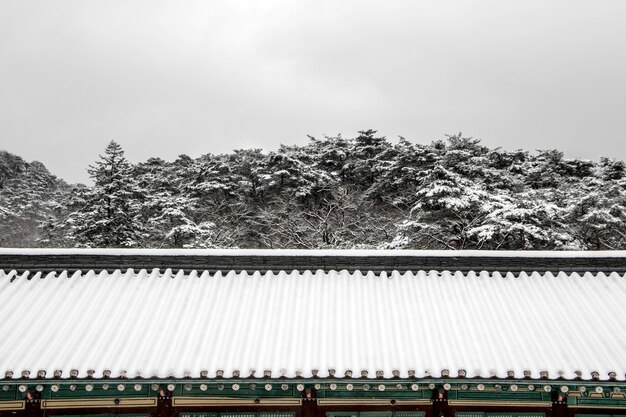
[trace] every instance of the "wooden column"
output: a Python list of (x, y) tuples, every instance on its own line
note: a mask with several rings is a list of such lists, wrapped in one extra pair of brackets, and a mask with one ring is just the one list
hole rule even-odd
[(433, 402), (432, 409), (432, 417), (450, 417), (450, 413), (448, 403), (448, 398), (447, 391), (440, 387), (434, 389), (431, 397)]
[(317, 402), (317, 393), (314, 387), (310, 387), (301, 392), (302, 399), (301, 412), (301, 417), (323, 417), (319, 409)]
[(157, 408), (156, 417), (173, 417), (174, 413), (172, 403), (172, 392), (171, 392), (165, 388), (161, 388), (158, 393), (157, 402)]
[(38, 417), (42, 415), (41, 406), (41, 392), (35, 391), (27, 391), (24, 398), (25, 404), (24, 417)]
[(551, 417), (568, 417), (569, 413), (567, 402), (567, 395), (558, 391), (553, 395), (552, 406), (552, 410)]
[(302, 403), (301, 409), (301, 413), (302, 417), (319, 417), (320, 415), (319, 407), (317, 405), (317, 400), (314, 398), (303, 398)]

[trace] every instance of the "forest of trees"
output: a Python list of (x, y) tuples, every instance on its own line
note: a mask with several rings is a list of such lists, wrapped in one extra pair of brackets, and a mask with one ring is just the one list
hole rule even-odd
[(490, 149), (477, 140), (457, 134), (429, 144), (416, 144), (402, 138), (395, 144), (367, 129), (353, 138), (335, 137), (311, 138), (305, 146), (282, 146), (276, 151), (265, 153), (258, 149), (237, 150), (229, 154), (207, 154), (196, 159), (183, 155), (171, 163), (155, 157), (134, 165), (128, 162), (120, 145), (112, 141), (88, 170), (93, 186), (70, 185), (50, 174), (40, 162), (28, 163), (18, 156), (0, 150), (0, 247), (133, 247), (156, 248), (368, 248), (558, 250), (605, 250), (626, 249), (626, 163), (604, 157), (598, 162), (566, 158), (557, 150), (538, 151)]

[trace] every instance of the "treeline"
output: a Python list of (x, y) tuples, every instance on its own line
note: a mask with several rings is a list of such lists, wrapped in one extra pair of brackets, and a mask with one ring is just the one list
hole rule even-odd
[(560, 151), (509, 151), (488, 148), (475, 139), (454, 135), (430, 144), (416, 144), (402, 138), (393, 144), (370, 129), (353, 138), (334, 137), (312, 138), (305, 146), (281, 146), (277, 151), (265, 153), (258, 149), (237, 150), (229, 154), (205, 155), (196, 159), (183, 155), (171, 163), (154, 157), (134, 166), (127, 161), (119, 144), (111, 141), (98, 161), (88, 168), (94, 186), (68, 185), (50, 174), (40, 162), (27, 163), (17, 156), (0, 151), (0, 246), (9, 247), (282, 248), (391, 248), (440, 249), (583, 250), (626, 249), (626, 163), (604, 157), (598, 162), (565, 158)]

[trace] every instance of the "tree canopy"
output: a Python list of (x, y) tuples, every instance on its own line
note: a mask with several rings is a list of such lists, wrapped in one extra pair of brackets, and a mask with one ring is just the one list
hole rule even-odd
[(566, 158), (558, 149), (541, 151), (489, 149), (476, 139), (457, 134), (426, 144), (415, 144), (403, 138), (393, 142), (371, 130), (363, 130), (351, 139), (342, 136), (313, 138), (303, 146), (280, 146), (278, 150), (243, 149), (227, 154), (207, 154), (194, 159), (183, 154), (171, 163), (154, 157), (134, 165), (127, 161), (120, 145), (113, 141), (88, 169), (93, 186), (69, 185), (53, 176), (39, 162), (27, 163), (17, 156), (0, 151), (0, 223), (7, 232), (0, 239), (1, 246), (200, 248), (366, 248), (558, 250), (626, 249), (626, 163), (603, 157), (599, 162)]

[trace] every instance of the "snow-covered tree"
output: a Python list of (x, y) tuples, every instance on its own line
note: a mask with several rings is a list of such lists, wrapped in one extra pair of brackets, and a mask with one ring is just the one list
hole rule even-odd
[(480, 144), (480, 140), (469, 137), (464, 137), (461, 132), (455, 135), (446, 135), (447, 139), (444, 150), (441, 157), (441, 164), (466, 178), (483, 178), (485, 169), (488, 161), (487, 156), (489, 149)]
[(424, 248), (463, 249), (470, 245), (468, 232), (473, 228), (479, 225), (486, 214), (483, 209), (483, 205), (488, 196), (477, 184), (449, 170), (441, 164), (437, 164), (433, 169), (426, 171), (421, 179), (417, 193), (417, 204), (413, 207), (409, 218), (399, 225), (398, 234), (389, 247)]
[(127, 160), (121, 147), (117, 142), (111, 141), (98, 161), (89, 167), (88, 172), (94, 183), (93, 187), (86, 190), (81, 197), (84, 203), (81, 209), (70, 214), (68, 221), (71, 225), (71, 233), (76, 245), (84, 247), (141, 247), (144, 236), (144, 227), (139, 218), (140, 202), (143, 198), (143, 192), (136, 186), (136, 181), (132, 174), (131, 165)]
[(430, 169), (440, 160), (440, 156), (428, 146), (414, 144), (400, 136), (399, 142), (393, 148), (393, 152), (386, 152), (390, 156), (387, 161), (381, 161), (381, 166), (377, 169), (381, 172), (375, 182), (366, 192), (367, 197), (373, 196), (400, 209), (407, 209), (413, 206), (416, 201), (415, 191), (424, 172)]
[(373, 201), (367, 199), (360, 193), (351, 192), (346, 187), (337, 187), (326, 194), (322, 201), (312, 207), (305, 207), (296, 198), (284, 199), (281, 204), (262, 208), (260, 219), (263, 226), (261, 240), (266, 247), (275, 248), (374, 248), (393, 237), (394, 225), (402, 215), (400, 211), (391, 209), (383, 213), (377, 210)]
[(328, 173), (317, 167), (305, 153), (301, 152), (299, 148), (293, 147), (281, 146), (278, 152), (270, 152), (268, 159), (268, 172), (271, 177), (269, 188), (275, 188), (275, 195), (291, 194), (299, 198), (312, 197), (332, 187), (335, 182)]
[(352, 142), (352, 147), (348, 161), (348, 165), (349, 181), (365, 190), (372, 186), (380, 175), (387, 169), (390, 163), (389, 151), (393, 150), (391, 145), (384, 136), (376, 136), (377, 131), (369, 129), (365, 131), (358, 131), (359, 135)]
[(283, 146), (267, 153), (257, 149), (238, 150), (227, 154), (205, 154), (197, 159), (183, 154), (173, 161), (152, 158), (131, 167), (118, 144), (112, 143), (103, 155), (89, 170), (94, 186), (70, 186), (55, 178), (39, 162), (27, 163), (20, 158), (0, 150), (0, 246), (80, 246), (340, 248), (369, 247), (512, 249), (626, 249), (626, 163), (604, 157), (598, 162), (567, 158), (558, 150), (538, 151), (489, 149), (477, 140), (457, 134), (426, 144), (415, 144), (403, 138), (393, 144), (373, 130), (363, 130), (353, 137), (342, 136), (313, 138), (303, 146)]
[(580, 249), (579, 244), (566, 227), (564, 219), (566, 210), (555, 205), (536, 198), (524, 197), (517, 195), (512, 197), (502, 194), (494, 197), (482, 208), (486, 214), (481, 223), (468, 231), (468, 235), (478, 242), (476, 244), (478, 249), (533, 250), (551, 249), (549, 250)]
[(4, 151), (0, 151), (0, 231), (0, 246), (30, 247), (37, 246), (45, 246), (49, 245), (48, 233), (40, 226), (48, 222), (55, 222), (67, 215), (65, 208), (69, 191), (69, 186), (49, 172), (42, 163), (36, 161), (28, 163), (18, 156), (9, 153)]
[(576, 237), (582, 241), (585, 249), (596, 250), (611, 250), (622, 249), (626, 247), (626, 178), (619, 178), (619, 174), (605, 176), (606, 180), (594, 178), (589, 178), (583, 186), (575, 189), (569, 197), (569, 220)]
[(600, 159), (599, 172), (599, 177), (604, 180), (613, 180), (617, 181), (622, 179), (626, 177), (626, 162), (608, 158), (604, 157)]
[(215, 224), (208, 222), (204, 222), (197, 224), (193, 221), (185, 210), (189, 208), (193, 203), (189, 201), (184, 197), (177, 197), (165, 202), (160, 214), (150, 220), (150, 224), (160, 233), (156, 235), (162, 237), (162, 242), (156, 246), (180, 248), (207, 248), (214, 247), (212, 239), (215, 233), (214, 232)]
[(347, 162), (351, 155), (352, 140), (344, 138), (340, 135), (333, 137), (326, 136), (322, 139), (317, 139), (309, 135), (310, 143), (302, 149), (314, 161), (315, 165), (327, 173), (333, 178), (340, 182), (345, 182), (349, 174), (349, 165)]

